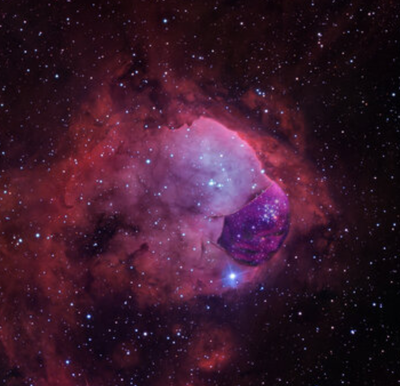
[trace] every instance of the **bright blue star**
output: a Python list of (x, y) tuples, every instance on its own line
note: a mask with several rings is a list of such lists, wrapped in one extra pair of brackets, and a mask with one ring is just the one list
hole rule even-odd
[(233, 271), (231, 267), (229, 267), (228, 272), (225, 273), (223, 280), (224, 286), (235, 287), (239, 284), (240, 274), (236, 273), (238, 272)]

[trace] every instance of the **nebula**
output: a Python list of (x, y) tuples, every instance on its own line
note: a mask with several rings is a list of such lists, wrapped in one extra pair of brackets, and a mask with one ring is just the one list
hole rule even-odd
[[(235, 1), (132, 1), (6, 2), (0, 16), (0, 186), (0, 383), (9, 386), (142, 386), (396, 384), (395, 370), (384, 375), (382, 369), (397, 368), (393, 357), (398, 320), (386, 323), (385, 315), (396, 306), (395, 269), (388, 269), (391, 257), (399, 255), (383, 240), (396, 232), (398, 199), (389, 196), (397, 172), (396, 143), (398, 59), (396, 5), (393, 1), (351, 2)], [(390, 136), (383, 133), (386, 125), (393, 125)], [(382, 167), (385, 160), (394, 161), (387, 167)]]
[[(39, 165), (26, 169), (9, 168), (4, 176), (8, 181), (2, 200), (3, 235), (2, 248), (3, 275), (2, 284), (3, 295), (1, 340), (10, 379), (35, 379), (39, 385), (71, 385), (75, 382), (104, 385), (117, 374), (147, 371), (143, 359), (151, 346), (140, 346), (147, 340), (156, 339), (157, 334), (147, 321), (138, 321), (136, 316), (151, 313), (146, 320), (153, 320), (152, 307), (170, 313), (171, 323), (164, 334), (171, 334), (181, 322), (172, 316), (178, 309), (192, 307), (195, 314), (213, 308), (214, 296), (233, 305), (236, 298), (273, 284), (283, 270), (293, 245), (299, 254), (307, 246), (299, 240), (312, 229), (327, 223), (331, 198), (323, 183), (315, 182), (313, 168), (303, 157), (301, 148), (265, 132), (252, 130), (238, 108), (227, 116), (216, 101), (210, 110), (199, 90), (197, 107), (193, 108), (191, 97), (185, 96), (186, 90), (196, 89), (195, 84), (184, 82), (177, 93), (169, 91), (168, 116), (150, 124), (147, 116), (142, 120), (118, 108), (121, 102), (110, 97), (113, 87), (103, 90), (103, 98), (90, 101), (75, 112), (64, 140), (59, 142), (56, 151), (60, 155), (51, 166)], [(194, 366), (206, 373), (225, 370), (235, 359), (232, 327), (206, 320), (208, 331), (188, 330), (192, 344), (186, 366)], [(321, 237), (317, 247), (320, 252), (328, 248)], [(137, 94), (144, 104), (150, 104), (147, 94)], [(24, 359), (33, 350), (37, 353), (34, 359)], [(123, 320), (136, 320), (129, 329)], [(318, 195), (310, 195), (309, 184)], [(100, 373), (94, 370), (98, 366), (104, 367)], [(174, 108), (185, 113), (173, 114)], [(299, 267), (307, 272), (307, 264)]]
[[(287, 217), (288, 205), (286, 196), (266, 175), (252, 147), (233, 130), (228, 129), (213, 119), (199, 118), (188, 125), (172, 130), (164, 126), (156, 130), (135, 130), (133, 137), (131, 125), (116, 125), (88, 157), (89, 163), (77, 163), (77, 169), (67, 183), (64, 200), (69, 212), (78, 211), (90, 228), (67, 249), (67, 255), (78, 260), (80, 252), (88, 259), (102, 258), (96, 265), (102, 265), (109, 258), (118, 266), (128, 264), (136, 271), (140, 271), (147, 282), (145, 291), (158, 292), (168, 284), (176, 286), (171, 296), (187, 300), (197, 294), (214, 293), (230, 289), (224, 282), (228, 266), (236, 266), (237, 271), (250, 272), (247, 267), (241, 267), (229, 258), (258, 264), (277, 250), (287, 232), (288, 222)], [(227, 239), (227, 230), (236, 234), (242, 232), (238, 227), (237, 223), (244, 223), (243, 238), (251, 239), (254, 249), (261, 240), (257, 257), (247, 248), (248, 259), (237, 257), (237, 241)], [(244, 275), (239, 285), (256, 284), (251, 276)], [(264, 213), (259, 213), (253, 208), (260, 200)], [(169, 278), (173, 278), (178, 269), (179, 277), (171, 284)], [(161, 301), (156, 294), (153, 301)], [(278, 204), (273, 200), (280, 200), (283, 204)], [(253, 219), (248, 216), (251, 211)]]
[[(301, 248), (296, 238), (308, 231), (304, 221), (316, 228), (326, 221), (326, 215), (318, 212), (319, 200), (305, 193), (307, 181), (313, 174), (312, 169), (282, 141), (277, 142), (272, 136), (250, 130), (237, 112), (233, 121), (215, 112), (199, 115), (187, 105), (186, 122), (178, 126), (162, 124), (150, 127), (145, 121), (132, 122), (131, 115), (118, 112), (103, 118), (104, 102), (87, 106), (91, 113), (79, 111), (70, 125), (67, 148), (61, 143), (62, 156), (51, 168), (39, 166), (26, 170), (11, 169), (8, 173), (9, 182), (2, 201), (3, 225), (3, 297), (1, 341), (10, 367), (19, 369), (10, 379), (19, 379), (19, 374), (29, 374), (41, 385), (73, 385), (77, 376), (83, 383), (106, 384), (100, 378), (111, 379), (117, 374), (146, 368), (143, 358), (146, 354), (135, 341), (154, 338), (146, 321), (116, 330), (126, 317), (133, 320), (156, 307), (166, 312), (187, 307), (211, 309), (215, 295), (231, 303), (241, 293), (246, 294), (268, 282), (271, 287), (284, 268), (288, 250), (285, 239)], [(193, 342), (186, 366), (194, 366), (207, 373), (222, 370), (235, 361), (232, 326), (222, 328), (206, 319), (207, 331), (187, 331)], [(297, 168), (301, 168), (305, 185), (289, 183)], [(37, 359), (23, 359), (27, 352), (22, 347), (36, 347)], [(165, 333), (180, 331), (175, 320)], [(100, 338), (114, 330), (119, 339)], [(104, 368), (99, 374), (93, 370), (100, 362)], [(171, 96), (170, 109), (176, 102), (178, 96)], [(329, 200), (328, 192), (321, 187), (324, 199)], [(285, 182), (285, 169), (290, 177)]]

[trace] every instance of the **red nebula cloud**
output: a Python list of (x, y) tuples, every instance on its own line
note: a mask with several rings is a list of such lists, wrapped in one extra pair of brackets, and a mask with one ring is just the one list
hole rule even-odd
[(228, 330), (220, 327), (203, 326), (202, 331), (196, 338), (192, 344), (190, 352), (190, 358), (195, 362), (192, 364), (198, 366), (202, 371), (209, 372), (217, 371), (222, 369), (235, 358), (235, 354), (234, 350), (235, 344), (232, 333)]
[[(271, 100), (268, 104), (251, 93), (228, 112), (218, 99), (211, 101), (192, 83), (185, 81), (175, 88), (165, 88), (169, 100), (161, 117), (155, 113), (148, 93), (133, 94), (138, 100), (139, 111), (120, 111), (120, 99), (112, 97), (113, 87), (101, 90), (101, 97), (90, 100), (72, 117), (66, 141), (59, 144), (57, 160), (50, 166), (35, 165), (25, 170), (9, 169), (3, 174), (8, 190), (2, 195), (1, 276), (3, 304), (0, 310), (2, 347), (10, 367), (16, 366), (43, 385), (70, 385), (101, 382), (101, 377), (86, 374), (85, 369), (103, 365), (103, 373), (112, 378), (113, 369), (141, 368), (143, 359), (127, 329), (121, 343), (112, 341), (105, 347), (92, 348), (87, 330), (92, 322), (85, 319), (87, 314), (94, 314), (93, 323), (100, 323), (97, 314), (121, 297), (140, 311), (153, 306), (168, 308), (172, 306), (192, 304), (201, 296), (210, 295), (224, 296), (228, 302), (266, 281), (272, 285), (289, 260), (298, 265), (299, 281), (319, 282), (324, 280), (323, 270), (314, 279), (302, 260), (290, 259), (294, 254), (329, 253), (330, 246), (324, 240), (330, 235), (326, 229), (334, 210), (327, 183), (318, 176), (304, 154), (303, 121), (300, 114), (288, 108), (281, 120), (281, 137), (259, 128), (257, 123), (247, 118), (243, 111), (251, 114), (259, 108), (274, 111), (282, 105)], [(216, 244), (223, 222), (220, 216), (235, 211), (248, 201), (252, 184), (261, 190), (268, 179), (255, 174), (246, 175), (240, 168), (247, 162), (261, 169), (288, 194), (291, 209), (290, 232), (284, 244), (271, 260), (256, 267), (241, 266)], [(194, 174), (189, 155), (199, 156), (199, 146), (185, 149), (183, 131), (193, 125), (200, 130), (203, 123), (222, 133), (226, 130), (245, 150), (244, 156), (231, 170), (232, 180), (219, 181), (220, 175), (213, 170), (214, 160)], [(189, 360), (204, 372), (224, 368), (232, 359), (232, 334), (217, 326), (193, 339)], [(222, 134), (217, 134), (215, 142), (222, 141), (227, 169), (235, 156)], [(312, 250), (304, 238), (316, 229), (324, 229), (324, 233), (316, 234)], [(224, 184), (235, 184), (221, 196), (214, 182)], [(196, 193), (201, 197), (203, 207), (196, 207)], [(171, 128), (175, 129), (173, 141), (168, 138)], [(105, 316), (111, 325), (112, 310)], [(95, 352), (108, 353), (100, 357)], [(174, 153), (170, 160), (164, 157)]]

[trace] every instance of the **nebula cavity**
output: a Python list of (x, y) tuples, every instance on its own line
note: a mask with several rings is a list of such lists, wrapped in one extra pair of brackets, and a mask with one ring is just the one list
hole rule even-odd
[[(238, 261), (255, 265), (267, 260), (280, 246), (287, 233), (288, 227), (288, 199), (279, 186), (265, 175), (261, 165), (252, 147), (235, 132), (213, 120), (202, 118), (195, 121), (192, 125), (175, 130), (167, 130), (160, 133), (162, 140), (157, 136), (146, 140), (146, 152), (137, 151), (138, 156), (135, 160), (139, 180), (145, 185), (150, 184), (145, 191), (158, 192), (163, 208), (167, 207), (177, 221), (174, 226), (179, 230), (178, 234), (201, 239), (202, 244), (214, 243), (223, 248), (229, 255)], [(147, 220), (155, 223), (164, 221), (159, 217), (161, 208), (153, 219), (150, 215)], [(163, 146), (157, 146), (160, 140)]]
[(203, 118), (196, 121), (189, 127), (184, 127), (176, 131), (166, 133), (161, 163), (168, 166), (168, 174), (155, 178), (163, 184), (173, 187), (174, 194), (168, 196), (168, 202), (173, 205), (178, 201), (181, 208), (191, 209), (199, 215), (195, 223), (201, 233), (207, 232), (203, 236), (203, 242), (216, 242), (215, 238), (218, 234), (217, 244), (226, 250), (230, 256), (241, 262), (256, 265), (266, 260), (279, 249), (288, 231), (289, 206), (287, 197), (277, 184), (266, 176), (253, 148), (235, 132), (212, 120)]

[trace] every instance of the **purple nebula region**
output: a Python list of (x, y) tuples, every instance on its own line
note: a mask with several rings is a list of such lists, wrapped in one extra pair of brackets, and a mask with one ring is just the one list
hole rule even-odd
[[(155, 138), (147, 143), (150, 148), (158, 149), (157, 143), (164, 144), (157, 157), (154, 150), (149, 154), (148, 165), (153, 174), (152, 179), (160, 185), (159, 190), (167, 186), (162, 196), (165, 205), (176, 214), (177, 226), (180, 232), (185, 233), (186, 237), (200, 238), (203, 246), (211, 244), (220, 246), (229, 257), (234, 258), (236, 262), (257, 265), (269, 259), (280, 247), (287, 234), (289, 225), (289, 208), (287, 196), (279, 186), (266, 175), (263, 167), (254, 149), (234, 131), (211, 119), (199, 118), (189, 127), (183, 127), (174, 131), (164, 132), (162, 140)], [(205, 246), (207, 260), (213, 261), (217, 251), (208, 250)], [(148, 180), (149, 175), (145, 174), (141, 180)], [(194, 254), (192, 250), (186, 256)]]
[(280, 247), (288, 232), (289, 224), (289, 209), (288, 200), (284, 192), (274, 181), (267, 189), (238, 211), (225, 217), (222, 233), (217, 243), (222, 247), (234, 258), (240, 262), (246, 263), (252, 265), (256, 265), (270, 258)]
[[(189, 127), (183, 127), (178, 130), (165, 132), (161, 141), (157, 138), (146, 142), (150, 149), (158, 149), (157, 143), (164, 144), (156, 157), (154, 150), (150, 153), (147, 162), (152, 174), (151, 178), (160, 185), (157, 189), (162, 191), (163, 187), (167, 187), (161, 197), (165, 205), (176, 214), (178, 233), (185, 233), (185, 237), (200, 238), (203, 246), (211, 244), (220, 246), (229, 257), (234, 258), (236, 262), (257, 265), (269, 259), (280, 247), (288, 231), (289, 223), (289, 209), (288, 200), (282, 189), (266, 175), (262, 165), (253, 148), (235, 132), (222, 125), (215, 120), (200, 118)], [(217, 253), (204, 247), (206, 260), (213, 261)], [(148, 180), (149, 174), (147, 170), (141, 181)], [(193, 255), (192, 251), (185, 256)], [(191, 264), (195, 261), (192, 257)]]

